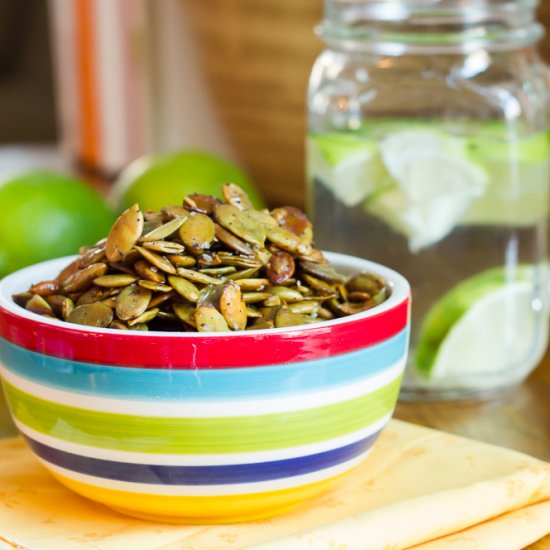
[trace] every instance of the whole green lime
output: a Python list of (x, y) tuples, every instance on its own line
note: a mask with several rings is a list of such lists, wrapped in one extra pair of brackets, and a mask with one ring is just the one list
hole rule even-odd
[(77, 253), (80, 246), (91, 244), (106, 236), (114, 220), (114, 215), (107, 207), (103, 199), (83, 181), (55, 173), (43, 171), (33, 171), (21, 174), (0, 184), (0, 204), (2, 208), (0, 219), (0, 277), (25, 266), (45, 260), (70, 254)]
[(239, 185), (248, 195), (256, 208), (261, 208), (265, 206), (260, 194), (248, 177), (240, 168), (229, 162), (209, 153), (200, 151), (183, 151), (142, 158), (131, 164), (121, 175), (113, 191), (114, 199), (117, 209), (121, 211), (135, 203), (139, 204), (142, 210), (152, 209), (157, 210), (169, 204), (181, 204), (186, 194), (201, 193), (221, 197), (221, 185), (231, 182)]

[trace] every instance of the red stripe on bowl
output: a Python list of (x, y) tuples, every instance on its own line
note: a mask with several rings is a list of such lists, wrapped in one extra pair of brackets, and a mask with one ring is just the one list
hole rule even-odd
[(410, 299), (408, 298), (395, 306), (368, 317), (357, 316), (347, 317), (333, 322), (282, 329), (225, 334), (219, 333), (205, 335), (198, 333), (147, 333), (119, 331), (89, 331), (80, 325), (77, 330), (69, 326), (43, 323), (38, 316), (34, 319), (23, 317), (0, 307), (0, 336), (12, 343), (26, 349), (60, 358), (83, 362), (125, 367), (170, 368), (179, 369), (249, 367), (312, 360), (354, 351), (380, 342), (402, 331), (408, 324)]

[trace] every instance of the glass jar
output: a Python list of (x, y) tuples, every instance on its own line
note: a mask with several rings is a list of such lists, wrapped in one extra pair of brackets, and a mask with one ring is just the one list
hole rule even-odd
[(548, 344), (547, 223), (549, 208), (549, 77), (534, 47), (544, 32), (535, 19), (536, 0), (325, 0), (326, 19), (317, 29), (326, 46), (314, 64), (308, 90), (309, 130), (307, 141), (308, 208), (316, 229), (316, 244), (326, 249), (353, 254), (386, 264), (408, 277), (413, 289), (411, 356), (402, 391), (402, 399), (466, 398), (490, 395), (519, 383), (537, 366)]

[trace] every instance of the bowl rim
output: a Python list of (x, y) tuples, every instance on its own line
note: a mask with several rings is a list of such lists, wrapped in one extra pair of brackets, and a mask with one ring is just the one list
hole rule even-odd
[[(410, 285), (403, 275), (390, 268), (378, 263), (358, 257), (329, 251), (323, 251), (330, 264), (338, 269), (351, 272), (369, 271), (385, 278), (391, 289), (391, 294), (383, 303), (366, 311), (348, 316), (306, 325), (298, 325), (289, 327), (240, 331), (218, 332), (143, 331), (130, 329), (123, 331), (116, 329), (93, 327), (68, 323), (61, 320), (48, 318), (26, 310), (13, 301), (12, 294), (27, 290), (17, 283), (20, 278), (31, 282), (34, 278), (32, 274), (50, 270), (55, 274), (79, 256), (73, 255), (44, 261), (21, 269), (0, 280), (0, 308), (15, 315), (37, 323), (72, 331), (105, 335), (123, 335), (132, 338), (162, 337), (191, 339), (198, 336), (213, 338), (237, 338), (244, 335), (282, 334), (308, 330), (308, 328), (322, 329), (355, 322), (386, 312), (398, 306), (411, 297)], [(37, 277), (36, 282), (46, 279)]]

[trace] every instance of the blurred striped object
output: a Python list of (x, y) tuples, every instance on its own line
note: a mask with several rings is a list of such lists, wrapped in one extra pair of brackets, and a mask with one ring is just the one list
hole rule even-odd
[(201, 70), (194, 51), (194, 41), (187, 27), (183, 4), (178, 0), (165, 0), (161, 3), (148, 0), (50, 0), (54, 55), (57, 77), (58, 106), (63, 146), (73, 159), (107, 176), (117, 173), (131, 161), (145, 154), (177, 149), (200, 148), (232, 160), (234, 156), (219, 124), (201, 76)]
[(89, 167), (99, 166), (107, 172), (116, 171), (127, 162), (147, 151), (149, 139), (146, 120), (149, 102), (144, 48), (146, 15), (144, 3), (138, 0), (119, 0), (106, 2), (99, 0), (51, 0), (54, 47), (57, 77), (58, 102), (63, 144), (70, 154)]

